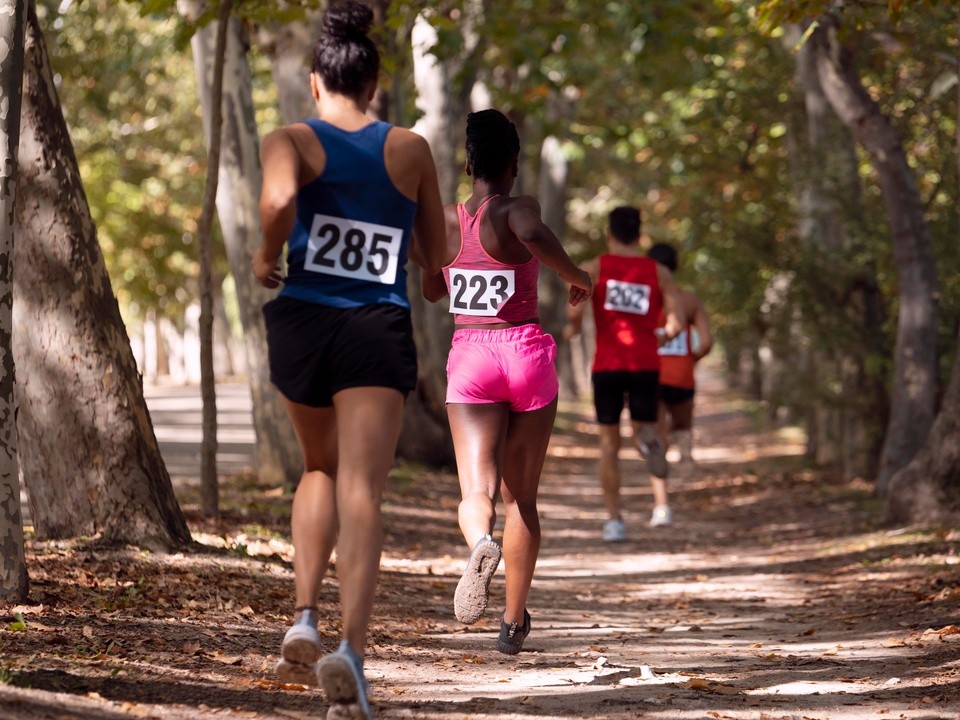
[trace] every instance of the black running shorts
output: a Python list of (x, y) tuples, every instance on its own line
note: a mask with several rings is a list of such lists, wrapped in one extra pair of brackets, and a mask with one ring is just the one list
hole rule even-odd
[(348, 309), (334, 308), (281, 296), (264, 304), (271, 380), (285, 397), (294, 402), (314, 407), (330, 407), (333, 403), (333, 395), (344, 389), (359, 387), (392, 387), (405, 394), (415, 388), (417, 376), (417, 359), (409, 310), (393, 304), (377, 304)]
[(661, 401), (668, 405), (678, 405), (689, 401), (693, 399), (695, 394), (695, 389), (682, 388), (666, 385), (660, 385), (659, 392)]
[(618, 424), (625, 402), (629, 409), (631, 421), (654, 423), (657, 419), (659, 371), (605, 371), (592, 373), (593, 390), (597, 421), (601, 424)]

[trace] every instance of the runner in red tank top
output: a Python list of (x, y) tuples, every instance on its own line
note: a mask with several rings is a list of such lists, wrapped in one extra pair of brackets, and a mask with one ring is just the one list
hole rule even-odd
[[(661, 346), (659, 351), (661, 362), (660, 385), (660, 403), (658, 417), (658, 429), (666, 447), (670, 447), (671, 441), (676, 444), (680, 454), (679, 466), (686, 475), (696, 468), (692, 456), (692, 428), (695, 388), (695, 377), (694, 370), (696, 363), (710, 351), (713, 341), (709, 319), (699, 297), (691, 291), (678, 288), (680, 312), (684, 320), (684, 329), (677, 337)], [(676, 251), (670, 244), (658, 243), (650, 248), (647, 255), (674, 273), (678, 265)]]
[[(656, 430), (659, 366), (657, 324), (662, 309), (667, 318), (665, 332), (669, 339), (682, 329), (676, 314), (675, 286), (670, 271), (642, 255), (639, 246), (641, 221), (639, 210), (633, 207), (617, 207), (609, 215), (608, 253), (583, 265), (594, 280), (593, 315), (596, 331), (596, 349), (592, 375), (595, 407), (599, 428), (601, 452), (599, 474), (609, 518), (604, 525), (603, 538), (607, 541), (626, 540), (626, 529), (621, 513), (619, 453), (621, 442), (620, 420), (626, 398), (632, 423), (632, 442), (648, 465), (654, 499), (651, 526), (669, 524), (671, 520), (666, 481), (668, 470), (664, 445)], [(564, 336), (571, 337), (579, 332), (582, 321), (582, 309), (572, 308)]]
[(515, 125), (495, 109), (467, 115), (467, 174), (473, 178), (473, 195), (460, 206), (446, 206), (447, 254), (442, 274), (421, 276), (424, 296), (434, 302), (449, 294), (456, 327), (448, 360), (447, 410), (454, 442), (462, 497), (458, 512), (459, 526), (472, 554), (454, 595), (455, 616), (467, 625), (480, 619), (488, 602), (489, 585), (501, 558), (501, 548), (492, 537), (496, 520), (496, 502), (498, 494), (504, 503), (503, 554), (506, 567), (505, 605), (496, 649), (507, 654), (519, 653), (530, 628), (527, 600), (540, 547), (540, 529), (537, 500), (541, 472), (557, 409), (556, 344), (539, 326), (537, 275), (541, 262), (570, 284), (569, 301), (573, 306), (588, 300), (592, 287), (590, 276), (571, 261), (554, 233), (541, 221), (539, 204), (530, 196), (510, 197), (517, 171), (520, 146)]

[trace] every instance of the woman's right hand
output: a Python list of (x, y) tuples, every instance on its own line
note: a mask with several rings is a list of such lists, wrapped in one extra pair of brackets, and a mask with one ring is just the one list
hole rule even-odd
[(578, 276), (572, 279), (569, 294), (569, 305), (576, 306), (585, 301), (591, 296), (593, 289), (593, 283), (590, 274), (581, 269), (578, 269)]
[(279, 263), (277, 259), (271, 259), (266, 258), (263, 252), (263, 248), (259, 248), (254, 254), (252, 258), (252, 267), (255, 274), (262, 286), (269, 289), (273, 289), (279, 286), (283, 281), (283, 277)]

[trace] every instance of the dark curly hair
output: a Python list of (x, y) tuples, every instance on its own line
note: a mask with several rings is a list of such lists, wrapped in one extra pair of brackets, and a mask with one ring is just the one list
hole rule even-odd
[(481, 110), (467, 115), (466, 140), (466, 150), (467, 158), (473, 177), (489, 181), (496, 180), (502, 177), (516, 159), (520, 151), (520, 142), (515, 124), (499, 111), (494, 109)]
[(332, 92), (355, 98), (361, 96), (378, 77), (380, 66), (380, 56), (375, 44), (367, 35), (373, 23), (373, 11), (369, 6), (356, 0), (340, 0), (330, 3), (323, 16), (321, 33), (314, 46), (312, 61), (312, 71), (320, 75), (326, 88)]
[(676, 249), (671, 244), (661, 242), (653, 245), (647, 252), (647, 256), (669, 269), (672, 272), (676, 272), (678, 267), (678, 257)]

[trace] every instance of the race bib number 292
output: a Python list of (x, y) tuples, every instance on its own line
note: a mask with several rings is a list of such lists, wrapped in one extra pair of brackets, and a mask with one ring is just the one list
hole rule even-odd
[(395, 282), (403, 231), (398, 228), (326, 215), (315, 214), (310, 233), (304, 267), (308, 271), (387, 284)]
[(649, 314), (650, 306), (651, 289), (649, 285), (625, 282), (616, 280), (608, 280), (606, 284), (606, 293), (603, 308), (607, 310), (618, 311), (644, 315)]

